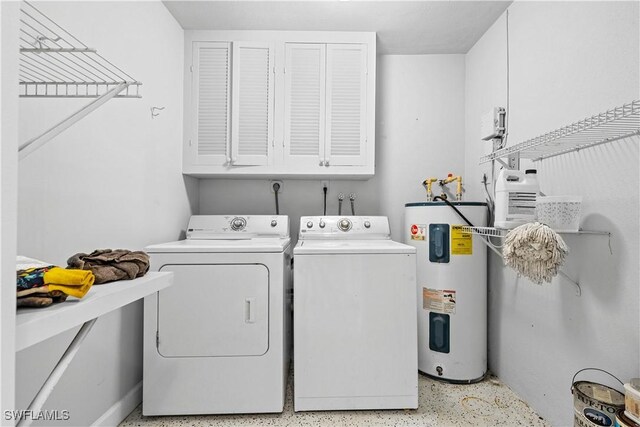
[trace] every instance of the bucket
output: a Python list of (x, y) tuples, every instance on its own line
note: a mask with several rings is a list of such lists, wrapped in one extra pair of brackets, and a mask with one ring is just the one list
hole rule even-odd
[(618, 427), (640, 427), (640, 424), (637, 423), (630, 418), (626, 415), (624, 410), (622, 409), (616, 413), (616, 421), (615, 426)]
[(612, 388), (601, 384), (585, 381), (575, 381), (578, 374), (584, 371), (591, 370), (603, 372), (614, 378), (624, 386), (624, 384), (618, 378), (606, 371), (596, 368), (586, 368), (578, 371), (573, 377), (571, 391), (574, 397), (574, 427), (613, 427), (616, 421), (616, 414), (620, 409), (624, 410), (624, 394)]
[(640, 378), (635, 378), (630, 380), (630, 383), (624, 384), (625, 392), (625, 406), (626, 416), (630, 418), (636, 422), (640, 421)]

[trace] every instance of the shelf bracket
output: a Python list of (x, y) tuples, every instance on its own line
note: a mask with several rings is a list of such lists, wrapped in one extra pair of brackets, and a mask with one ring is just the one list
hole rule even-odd
[(130, 83), (120, 83), (119, 85), (97, 98), (79, 110), (55, 125), (51, 128), (40, 135), (27, 141), (19, 146), (19, 160), (23, 159), (36, 150), (86, 116), (120, 93), (128, 87)]
[(576, 296), (581, 296), (581, 288), (578, 282), (574, 280), (563, 271), (559, 269), (558, 273), (563, 276), (566, 280), (573, 284), (576, 288)]
[[(503, 260), (503, 255), (498, 249), (493, 246), (489, 240), (489, 234), (480, 234), (481, 239), (484, 244), (491, 250), (495, 253)], [(559, 269), (558, 273), (562, 276), (568, 281), (576, 287), (576, 295), (581, 297), (581, 288), (579, 283), (574, 280), (563, 271)], [(491, 228), (485, 227), (468, 227), (468, 230), (471, 230), (472, 233), (476, 232), (485, 232)], [(494, 236), (499, 237), (499, 234), (494, 234)]]
[[(95, 323), (98, 318), (94, 318), (84, 323), (40, 389), (29, 406), (25, 414), (38, 414), (42, 409), (48, 398), (75, 356), (87, 335)], [(18, 427), (29, 426), (35, 421), (33, 418), (24, 418), (24, 416), (17, 424)]]
[(507, 158), (507, 162), (509, 164), (507, 165), (508, 169), (513, 170), (519, 170), (520, 168), (520, 156), (519, 152), (514, 152), (516, 153), (509, 154)]
[(494, 159), (501, 164), (501, 165), (507, 169), (512, 169), (509, 166), (509, 164), (500, 158), (498, 158)]

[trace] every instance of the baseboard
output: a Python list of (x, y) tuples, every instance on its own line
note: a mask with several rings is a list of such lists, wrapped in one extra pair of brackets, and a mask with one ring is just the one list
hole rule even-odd
[(141, 381), (133, 387), (129, 392), (113, 405), (100, 417), (91, 426), (102, 427), (112, 427), (117, 426), (142, 402), (142, 381)]

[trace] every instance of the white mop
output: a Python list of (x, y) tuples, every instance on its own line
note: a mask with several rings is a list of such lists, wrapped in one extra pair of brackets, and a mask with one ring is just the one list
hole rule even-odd
[(548, 283), (557, 275), (560, 268), (563, 264), (569, 251), (567, 246), (560, 235), (544, 224), (536, 222), (522, 225), (510, 231), (506, 235), (503, 247), (503, 257), (506, 265), (514, 269), (521, 275), (526, 277), (537, 284)]

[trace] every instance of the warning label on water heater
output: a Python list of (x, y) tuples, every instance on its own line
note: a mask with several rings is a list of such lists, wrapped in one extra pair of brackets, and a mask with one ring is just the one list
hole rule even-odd
[(463, 225), (451, 225), (451, 255), (472, 255), (473, 249), (473, 241), (472, 234), (468, 232), (464, 232), (462, 229)]
[(423, 286), (423, 309), (434, 312), (445, 314), (455, 314), (456, 310), (456, 290), (441, 290), (425, 288)]
[(425, 239), (426, 231), (425, 233), (426, 227), (424, 224), (415, 224), (411, 225), (410, 230), (411, 240), (419, 240), (424, 241)]

